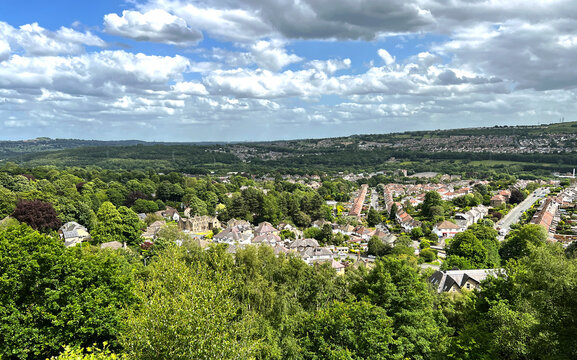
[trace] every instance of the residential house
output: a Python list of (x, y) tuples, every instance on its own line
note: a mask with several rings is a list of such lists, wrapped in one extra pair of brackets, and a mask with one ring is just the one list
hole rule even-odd
[(269, 234), (279, 235), (280, 231), (272, 226), (273, 225), (268, 222), (262, 222), (255, 228), (254, 232), (255, 236), (259, 236)]
[(347, 266), (342, 263), (343, 262), (337, 261), (333, 259), (331, 262), (331, 267), (336, 270), (337, 275), (344, 275), (346, 267)]
[(493, 207), (498, 207), (506, 203), (506, 199), (501, 195), (498, 195), (498, 194), (491, 197), (490, 202), (490, 206)]
[(66, 222), (58, 231), (58, 232), (66, 247), (74, 246), (82, 242), (91, 240), (91, 236), (88, 231), (87, 228), (81, 225), (76, 222)]
[(141, 235), (144, 239), (155, 240), (157, 237), (158, 232), (162, 226), (163, 227), (166, 223), (166, 221), (162, 220), (161, 220), (153, 222), (151, 225), (150, 224), (142, 235)]
[(436, 271), (429, 279), (429, 281), (434, 287), (438, 293), (444, 292), (455, 293), (460, 293), (464, 290), (470, 290), (479, 289), (482, 281), (491, 276), (495, 277), (503, 270), (497, 269), (477, 269), (473, 270), (458, 270)]
[(405, 211), (401, 209), (397, 212), (396, 217), (397, 221), (398, 221), (403, 229), (408, 232), (412, 230), (413, 228), (420, 227), (422, 223), (418, 221), (413, 219), (411, 215), (410, 215)]
[(255, 236), (251, 241), (252, 244), (261, 245), (268, 245), (273, 247), (277, 244), (283, 243), (282, 242), (281, 237), (273, 233), (263, 233), (263, 234)]
[(355, 199), (351, 208), (349, 215), (352, 216), (360, 217), (362, 211), (368, 188), (368, 184), (362, 184), (358, 195)]
[(462, 228), (458, 225), (447, 220), (444, 221), (434, 226), (432, 231), (440, 238), (450, 238), (454, 237), (457, 233), (461, 232), (465, 229)]
[(254, 235), (251, 227), (241, 226), (243, 225), (236, 225), (238, 226), (229, 227), (223, 230), (213, 237), (213, 242), (232, 244), (240, 244), (242, 245), (251, 244), (251, 240), (253, 239)]
[(195, 216), (191, 218), (182, 218), (178, 221), (180, 229), (184, 231), (188, 231), (192, 233), (201, 233), (210, 231), (216, 228), (220, 228), (221, 224), (219, 220), (215, 217), (209, 216), (203, 215), (205, 216)]

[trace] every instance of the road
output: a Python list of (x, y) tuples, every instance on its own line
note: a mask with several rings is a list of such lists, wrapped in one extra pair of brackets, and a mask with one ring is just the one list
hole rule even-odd
[(372, 188), (371, 193), (370, 208), (373, 208), (378, 211), (379, 209), (378, 198), (378, 194), (376, 190)]
[(495, 225), (495, 229), (499, 229), (499, 240), (503, 240), (510, 230), (510, 226), (515, 223), (519, 221), (523, 213), (529, 209), (535, 202), (544, 197), (549, 193), (549, 189), (545, 188), (539, 188), (529, 195), (528, 195), (526, 199), (515, 207), (502, 219)]

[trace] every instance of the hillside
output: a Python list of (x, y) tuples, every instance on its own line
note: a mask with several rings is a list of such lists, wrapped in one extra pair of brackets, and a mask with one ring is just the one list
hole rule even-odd
[(154, 169), (158, 171), (178, 171), (192, 173), (224, 172), (229, 171), (268, 172), (274, 171), (293, 172), (339, 171), (348, 170), (363, 171), (397, 169), (401, 167), (414, 171), (436, 170), (458, 172), (490, 168), (507, 168), (507, 171), (517, 172), (541, 170), (544, 174), (553, 171), (568, 171), (577, 164), (577, 122), (546, 125), (461, 129), (363, 135), (334, 138), (228, 144), (152, 143), (132, 141), (102, 142), (98, 141), (41, 139), (19, 142), (0, 142), (0, 157), (5, 161), (13, 161), (28, 166), (52, 165), (59, 166), (95, 166), (107, 169)]

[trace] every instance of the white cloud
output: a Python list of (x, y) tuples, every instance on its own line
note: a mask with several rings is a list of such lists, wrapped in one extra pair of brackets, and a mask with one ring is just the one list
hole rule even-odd
[(50, 90), (76, 95), (83, 94), (114, 96), (127, 91), (140, 91), (144, 89), (151, 89), (166, 88), (168, 82), (180, 79), (183, 72), (187, 71), (190, 62), (185, 58), (180, 56), (168, 57), (139, 54), (133, 54), (122, 51), (103, 51), (98, 53), (86, 54), (75, 57), (66, 57), (48, 56), (40, 58), (15, 55), (8, 60), (3, 62), (0, 68), (0, 88), (16, 90), (22, 92), (44, 88)]
[(386, 65), (390, 65), (394, 63), (395, 63), (396, 60), (395, 57), (391, 56), (389, 52), (387, 50), (383, 49), (379, 49), (378, 52), (379, 57), (384, 61)]
[(271, 42), (262, 40), (257, 42), (251, 46), (251, 53), (255, 62), (262, 68), (273, 71), (278, 71), (290, 64), (302, 61), (302, 58), (294, 54), (288, 54), (279, 42)]
[(200, 83), (196, 82), (177, 82), (172, 88), (174, 92), (189, 95), (209, 95), (204, 85)]
[(324, 72), (328, 74), (332, 74), (340, 70), (349, 69), (352, 63), (350, 59), (347, 58), (342, 60), (332, 59), (324, 61), (318, 60), (313, 60), (308, 63), (309, 66), (319, 71)]
[(231, 7), (221, 6), (220, 8), (218, 2), (198, 5), (190, 1), (170, 0), (155, 0), (140, 6), (141, 10), (148, 11), (154, 9), (162, 9), (175, 15), (185, 20), (190, 27), (206, 32), (211, 36), (222, 40), (231, 41), (251, 42), (257, 39), (263, 38), (273, 33), (273, 27), (264, 23), (252, 10), (245, 10), (246, 6), (235, 6)]
[(0, 39), (0, 62), (5, 60), (9, 58), (11, 52), (11, 48), (9, 43), (5, 40), (4, 39)]
[(114, 14), (109, 14), (104, 16), (104, 21), (105, 29), (107, 33), (133, 39), (139, 41), (147, 41), (186, 46), (193, 45), (202, 39), (202, 33), (195, 29), (189, 27), (184, 20), (161, 9), (155, 9), (143, 13), (136, 11), (123, 11), (121, 16)]
[(22, 48), (26, 55), (35, 56), (66, 55), (79, 54), (85, 52), (85, 46), (105, 47), (106, 43), (103, 40), (89, 32), (82, 33), (69, 28), (63, 27), (56, 31), (51, 31), (42, 27), (37, 23), (23, 25), (17, 29), (4, 22), (0, 22), (0, 33), (4, 37), (4, 42), (8, 42), (12, 48), (13, 53)]

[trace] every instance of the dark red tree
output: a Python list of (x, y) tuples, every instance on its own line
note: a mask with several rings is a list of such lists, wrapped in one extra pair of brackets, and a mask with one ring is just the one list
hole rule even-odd
[(17, 204), (12, 216), (19, 221), (27, 224), (35, 230), (43, 231), (54, 230), (60, 227), (62, 223), (57, 214), (56, 211), (51, 203), (38, 200), (20, 200)]

